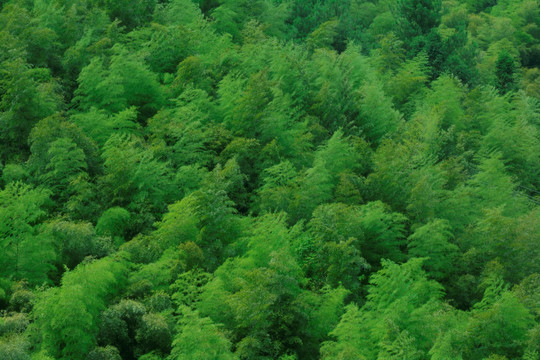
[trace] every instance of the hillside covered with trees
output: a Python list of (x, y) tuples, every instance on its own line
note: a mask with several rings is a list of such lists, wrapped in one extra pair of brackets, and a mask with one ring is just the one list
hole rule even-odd
[(0, 0), (0, 360), (485, 360), (540, 360), (540, 8), (537, 0)]

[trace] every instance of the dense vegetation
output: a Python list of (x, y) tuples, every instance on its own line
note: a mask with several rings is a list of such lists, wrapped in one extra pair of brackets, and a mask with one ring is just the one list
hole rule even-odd
[(540, 359), (540, 8), (535, 0), (1, 0), (0, 23), (0, 360), (236, 359), (413, 360)]

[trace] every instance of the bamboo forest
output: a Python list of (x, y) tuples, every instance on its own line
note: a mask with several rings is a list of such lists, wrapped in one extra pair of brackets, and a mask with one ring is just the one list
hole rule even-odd
[(540, 360), (540, 0), (0, 0), (0, 360)]

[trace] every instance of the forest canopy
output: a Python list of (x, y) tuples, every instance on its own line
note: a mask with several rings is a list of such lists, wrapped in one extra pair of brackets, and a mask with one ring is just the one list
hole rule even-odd
[(540, 8), (537, 0), (0, 0), (0, 360), (487, 360), (540, 360)]

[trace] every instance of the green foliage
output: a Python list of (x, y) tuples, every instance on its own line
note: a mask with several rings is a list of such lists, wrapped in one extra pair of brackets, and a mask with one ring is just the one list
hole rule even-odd
[(171, 331), (164, 316), (157, 314), (144, 314), (141, 320), (141, 323), (136, 335), (136, 339), (138, 343), (140, 351), (144, 353), (154, 350), (161, 352), (162, 354), (166, 354), (170, 352), (171, 340)]
[(427, 66), (427, 59), (425, 53), (421, 52), (415, 57), (403, 63), (394, 75), (387, 83), (387, 91), (393, 96), (395, 107), (409, 115), (411, 111), (407, 103), (417, 94), (422, 90), (424, 85), (428, 80), (426, 64)]
[(193, 269), (179, 275), (177, 280), (171, 285), (171, 289), (176, 291), (172, 296), (173, 299), (178, 308), (185, 306), (191, 309), (195, 309), (200, 297), (206, 284), (211, 278), (211, 274), (202, 271), (198, 269)]
[(96, 225), (96, 233), (102, 235), (114, 237), (118, 237), (123, 238), (126, 232), (130, 219), (130, 213), (126, 210), (120, 207), (114, 207), (105, 211), (100, 217)]
[[(94, 176), (99, 170), (99, 154), (96, 146), (77, 126), (64, 120), (61, 116), (55, 115), (42, 120), (32, 129), (29, 139), (31, 154), (27, 163), (29, 172), (32, 174), (33, 182), (40, 185), (48, 176), (54, 181), (55, 171), (61, 175), (70, 175), (69, 179), (58, 179), (58, 183), (52, 184), (53, 188), (60, 187), (53, 194), (53, 199), (57, 201), (56, 208), (78, 219), (88, 219), (94, 216), (98, 206), (94, 186), (90, 181), (90, 176)], [(74, 160), (59, 153), (63, 147), (67, 147), (75, 158)], [(64, 139), (56, 147), (51, 151), (52, 144), (59, 139)], [(80, 169), (86, 168), (88, 172), (69, 168), (72, 164)], [(81, 151), (85, 153), (83, 159)], [(51, 157), (56, 157), (53, 162)]]
[(0, 192), (0, 235), (3, 252), (1, 259), (0, 274), (13, 279), (26, 279), (34, 284), (40, 284), (48, 281), (47, 275), (53, 269), (52, 264), (55, 259), (54, 245), (50, 238), (39, 229), (46, 212), (44, 208), (49, 199), (49, 192), (42, 189), (36, 189), (19, 182), (8, 184), (6, 188)]
[(400, 250), (405, 243), (403, 234), (406, 219), (402, 214), (389, 212), (386, 206), (380, 202), (371, 202), (360, 208), (361, 222), (364, 234), (364, 242), (365, 246), (364, 253), (366, 258), (370, 263), (375, 265), (379, 259), (389, 259), (395, 261), (399, 261), (403, 259), (403, 254)]
[(98, 110), (93, 106), (88, 112), (75, 114), (71, 117), (72, 121), (80, 127), (91, 138), (100, 146), (103, 146), (112, 134), (117, 133), (137, 134), (139, 129), (137, 122), (136, 124), (137, 112), (134, 106), (110, 116), (103, 110)]
[(496, 63), (496, 78), (497, 78), (495, 86), (497, 87), (502, 94), (506, 94), (507, 92), (515, 89), (515, 78), (516, 66), (514, 61), (511, 55), (506, 52), (502, 52), (499, 56)]
[(348, 129), (355, 126), (354, 121), (358, 114), (358, 109), (353, 100), (355, 97), (355, 91), (366, 80), (370, 69), (367, 63), (367, 59), (362, 55), (359, 47), (351, 43), (344, 52), (339, 55), (334, 52), (323, 49), (316, 51), (311, 65), (314, 79), (314, 100), (311, 106), (311, 111), (320, 118), (320, 124), (333, 133), (340, 127)]
[(169, 168), (166, 163), (161, 162), (154, 158), (153, 152), (147, 148), (141, 139), (133, 136), (123, 135), (113, 135), (104, 146), (102, 156), (104, 161), (105, 175), (102, 180), (105, 192), (110, 198), (110, 204), (125, 207), (129, 210), (133, 210), (140, 205), (153, 206), (159, 209), (163, 207), (165, 198), (169, 193), (173, 191)]
[(193, 311), (186, 307), (181, 307), (182, 316), (183, 315), (179, 325), (181, 330), (175, 338), (173, 342), (173, 348), (171, 352), (171, 359), (180, 360), (186, 360), (190, 359), (195, 360), (201, 359), (222, 360), (231, 360), (236, 358), (231, 351), (231, 343), (209, 317), (201, 318), (196, 311)]
[(53, 238), (58, 250), (59, 259), (57, 260), (62, 266), (66, 266), (70, 269), (74, 268), (88, 256), (99, 258), (106, 256), (114, 250), (112, 242), (110, 238), (99, 236), (95, 231), (91, 223), (85, 222), (73, 222), (60, 220), (56, 220), (47, 224), (46, 233)]
[(442, 4), (440, 0), (399, 0), (393, 9), (397, 25), (397, 32), (402, 39), (412, 39), (418, 36), (425, 35), (433, 28), (439, 24), (440, 20), (440, 12)]
[(515, 189), (516, 185), (513, 183), (512, 179), (506, 172), (505, 165), (500, 159), (500, 155), (496, 154), (495, 155), (484, 159), (479, 167), (479, 172), (470, 180), (470, 185), (474, 190), (474, 196), (479, 207), (483, 209), (502, 206), (504, 210), (513, 213), (521, 213), (525, 208), (525, 199), (515, 196)]
[(285, 161), (265, 169), (263, 175), (263, 184), (259, 190), (260, 200), (262, 209), (269, 209), (286, 210), (290, 205), (291, 199), (294, 195), (295, 187), (295, 178), (297, 174), (292, 163)]
[[(169, 206), (169, 212), (164, 216), (163, 221), (157, 224), (158, 228), (155, 233), (155, 237), (159, 240), (159, 245), (163, 250), (183, 243), (192, 242), (204, 250), (205, 266), (209, 268), (214, 268), (221, 262), (224, 248), (236, 238), (241, 230), (238, 220), (235, 216), (235, 210), (232, 203), (224, 190), (212, 188), (203, 189), (191, 194), (180, 201)], [(219, 186), (227, 185), (220, 181)], [(214, 187), (210, 182), (209, 186)]]
[(211, 14), (215, 21), (214, 26), (218, 31), (232, 35), (235, 40), (241, 39), (241, 30), (248, 20), (254, 20), (263, 24), (266, 28), (266, 32), (271, 35), (281, 35), (284, 30), (284, 22), (288, 14), (288, 4), (285, 2), (280, 3), (266, 0), (257, 0), (253, 1), (243, 0), (222, 0), (217, 8), (213, 10)]
[(310, 34), (306, 40), (307, 45), (312, 49), (330, 48), (334, 40), (337, 35), (337, 28), (339, 24), (338, 20), (331, 20), (322, 24)]
[(341, 204), (330, 204), (317, 207), (308, 225), (313, 238), (308, 247), (304, 245), (298, 249), (307, 275), (315, 285), (327, 284), (333, 287), (341, 285), (355, 294), (360, 290), (361, 278), (366, 271), (370, 269), (370, 266), (363, 257), (364, 233), (360, 218), (359, 209)]
[(499, 354), (514, 357), (522, 355), (522, 351), (520, 343), (526, 339), (527, 330), (530, 326), (531, 322), (531, 316), (525, 307), (517, 301), (514, 295), (509, 292), (504, 292), (490, 307), (475, 314), (468, 328), (470, 345), (465, 357), (484, 357), (493, 354)]
[(122, 1), (101, 0), (97, 0), (98, 4), (102, 4), (108, 12), (110, 17), (113, 19), (118, 18), (122, 24), (128, 28), (133, 28), (136, 26), (149, 21), (156, 2), (155, 0), (138, 0), (134, 2)]
[[(8, 58), (0, 58), (2, 70), (0, 77), (0, 125), (3, 129), (0, 138), (3, 145), (0, 151), (0, 159), (4, 161), (12, 158), (20, 152), (24, 153), (28, 152), (27, 142), (29, 133), (37, 121), (52, 114), (60, 109), (60, 100), (55, 89), (55, 84), (48, 69), (38, 68), (34, 69), (21, 57)], [(15, 41), (12, 39), (6, 39), (3, 41)], [(15, 51), (10, 51), (5, 54), (13, 53)]]
[(411, 257), (428, 258), (424, 263), (425, 268), (434, 279), (441, 281), (451, 276), (453, 271), (453, 266), (458, 260), (459, 249), (452, 241), (453, 233), (448, 221), (437, 219), (425, 225), (418, 228), (408, 239), (409, 254)]
[(107, 258), (79, 266), (75, 270), (64, 274), (61, 287), (48, 290), (41, 297), (34, 308), (35, 326), (39, 331), (39, 341), (43, 349), (56, 358), (67, 359), (83, 359), (96, 343), (96, 337), (98, 330), (99, 312), (104, 309), (107, 301), (119, 291), (123, 286), (126, 268), (121, 259)]
[(251, 236), (247, 239), (248, 249), (245, 256), (226, 261), (215, 273), (216, 277), (206, 285), (199, 308), (203, 314), (208, 315), (213, 321), (223, 323), (227, 329), (236, 329), (235, 333), (236, 355), (240, 358), (251, 358), (259, 356), (267, 356), (276, 357), (282, 354), (288, 346), (294, 346), (300, 341), (298, 337), (305, 319), (300, 298), (300, 270), (291, 253), (289, 244), (291, 233), (285, 226), (283, 217), (267, 215), (254, 224)]
[(391, 100), (386, 95), (379, 81), (376, 80), (367, 82), (359, 89), (360, 103), (360, 116), (362, 120), (360, 127), (368, 140), (376, 144), (380, 143), (383, 137), (389, 137), (393, 135), (400, 125), (401, 115), (393, 107)]
[[(532, 211), (515, 218), (511, 218), (504, 215), (502, 207), (484, 211), (484, 215), (474, 229), (470, 241), (468, 254), (476, 254), (468, 261), (478, 261), (482, 263), (487, 263), (495, 260), (503, 264), (504, 268), (500, 273), (507, 279), (516, 283), (531, 274), (537, 272), (537, 266), (534, 264), (537, 260), (539, 255), (533, 244), (533, 238), (538, 236), (539, 230), (535, 223), (537, 221), (538, 211)], [(490, 242), (486, 244), (482, 239), (490, 238)], [(523, 233), (522, 229), (529, 229)]]
[(13, 315), (1, 318), (0, 323), (0, 337), (12, 334), (18, 334), (23, 333), (26, 329), (28, 325), (28, 320), (26, 315), (21, 313), (17, 313)]
[(303, 178), (301, 178), (299, 188), (296, 193), (292, 209), (288, 209), (294, 220), (301, 218), (308, 218), (316, 207), (321, 204), (328, 202), (333, 198), (333, 193), (340, 179), (339, 176), (344, 173), (348, 173), (360, 170), (359, 155), (350, 142), (350, 139), (346, 138), (341, 130), (337, 130), (327, 142), (317, 150), (314, 156), (313, 166), (305, 171)]
[[(537, 134), (536, 128), (532, 125), (535, 121), (533, 116), (535, 104), (526, 102), (525, 98), (518, 96), (511, 106), (516, 108), (512, 111), (505, 112), (506, 116), (495, 117), (492, 122), (486, 135), (483, 140), (482, 149), (483, 152), (497, 151), (501, 153), (501, 159), (505, 163), (507, 171), (515, 178), (520, 185), (527, 187), (535, 187), (538, 169), (537, 165), (537, 154), (536, 150), (540, 145)], [(489, 114), (502, 110), (501, 108), (495, 107)], [(505, 107), (511, 104), (504, 102), (501, 105)], [(495, 101), (500, 102), (501, 98), (496, 98)]]
[(78, 79), (79, 86), (75, 93), (75, 100), (81, 110), (87, 111), (94, 107), (113, 113), (119, 112), (131, 106), (136, 106), (140, 112), (142, 116), (149, 116), (156, 112), (162, 101), (162, 93), (155, 75), (135, 56), (130, 54), (121, 46), (114, 49), (115, 54), (111, 57), (109, 66), (104, 65), (104, 59), (94, 58), (81, 72)]
[(15, 360), (30, 360), (29, 345), (28, 341), (22, 336), (16, 336), (12, 337), (7, 337), (0, 340), (0, 358), (4, 359)]
[(164, 216), (162, 221), (157, 226), (158, 228), (155, 234), (163, 248), (167, 248), (176, 245), (176, 246), (183, 242), (192, 241), (196, 239), (199, 230), (198, 227), (198, 220), (194, 212), (195, 204), (195, 199), (191, 196), (169, 206), (169, 211)]
[(131, 300), (123, 300), (101, 312), (99, 326), (99, 331), (97, 339), (100, 344), (115, 348), (123, 358), (129, 358), (133, 357), (136, 343), (134, 338), (137, 330), (141, 324), (143, 315), (146, 313), (146, 309), (141, 303)]
[(12, 182), (16, 182), (19, 181), (24, 182), (27, 180), (28, 174), (27, 170), (23, 166), (16, 164), (7, 164), (2, 170), (2, 179), (4, 184), (8, 184)]
[(330, 334), (337, 340), (326, 342), (321, 349), (324, 359), (334, 359), (355, 357), (368, 359), (401, 357), (409, 359), (418, 359), (423, 357), (422, 349), (430, 349), (430, 337), (436, 334), (436, 329), (430, 319), (441, 306), (438, 302), (442, 295), (442, 287), (437, 283), (431, 280), (427, 280), (425, 274), (421, 269), (422, 259), (412, 259), (400, 266), (389, 261), (383, 262), (383, 268), (371, 277), (369, 291), (366, 304), (360, 309), (354, 304), (348, 306), (340, 322)]
[(470, 360), (537, 359), (540, 352), (539, 251), (540, 226), (540, 8), (535, 0), (0, 0), (0, 359), (64, 359), (252, 359), (256, 360), (359, 359)]
[(50, 189), (57, 195), (58, 201), (65, 201), (68, 197), (77, 192), (74, 184), (77, 178), (84, 177), (88, 166), (87, 165), (83, 149), (78, 148), (76, 144), (68, 138), (60, 138), (50, 144), (48, 152), (49, 162), (46, 167), (46, 172), (40, 180)]
[(173, 109), (168, 109), (160, 111), (149, 121), (147, 129), (152, 138), (152, 144), (157, 154), (169, 160), (177, 167), (198, 164), (199, 166), (206, 165), (213, 153), (206, 147), (208, 132), (203, 131), (203, 126), (208, 122), (209, 114), (213, 112), (214, 105), (209, 101), (208, 96), (203, 90), (191, 90), (187, 90), (175, 101), (177, 106)]
[(86, 358), (88, 360), (121, 360), (120, 353), (119, 355), (118, 349), (112, 346), (107, 346), (105, 347), (98, 347), (89, 352), (89, 353)]

